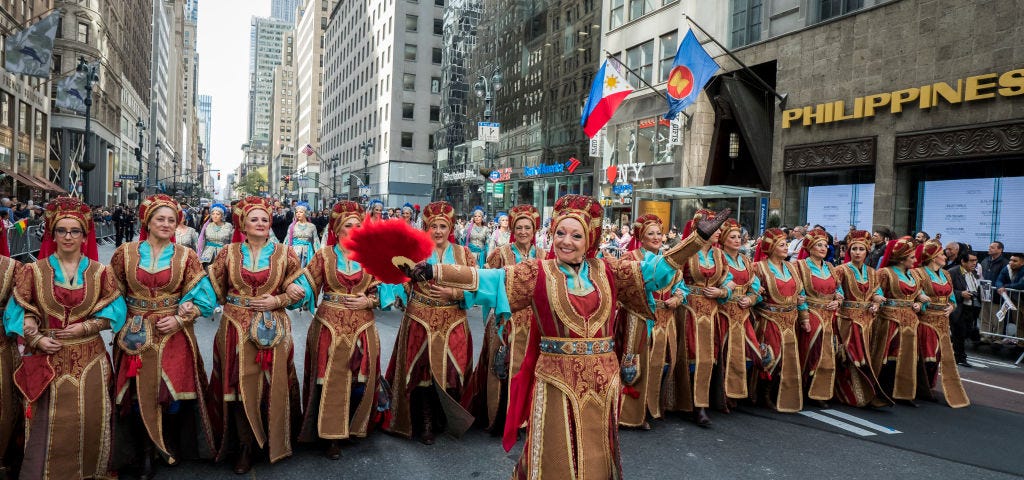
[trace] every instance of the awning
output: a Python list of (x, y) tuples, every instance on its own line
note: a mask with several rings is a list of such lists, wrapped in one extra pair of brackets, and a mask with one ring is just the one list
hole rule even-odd
[(680, 200), (691, 199), (710, 199), (727, 198), (750, 197), (758, 197), (767, 196), (770, 192), (751, 188), (721, 185), (713, 185), (711, 186), (678, 187), (647, 189), (636, 189), (634, 192), (634, 197), (641, 196), (664, 199), (676, 199)]
[(25, 174), (16, 171), (13, 175), (17, 181), (24, 184), (30, 188), (32, 188), (44, 190), (48, 190), (48, 188), (38, 183), (29, 176)]
[(60, 187), (60, 186), (44, 177), (37, 176), (33, 175), (31, 177), (34, 181), (42, 186), (47, 190), (59, 193), (69, 193), (64, 189)]

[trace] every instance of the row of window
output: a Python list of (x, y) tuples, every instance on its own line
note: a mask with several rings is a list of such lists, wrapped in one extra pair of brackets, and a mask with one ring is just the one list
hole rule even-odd
[(657, 38), (658, 43), (657, 52), (658, 50), (657, 65), (655, 65), (655, 39), (649, 40), (626, 50), (624, 62), (620, 51), (612, 56), (622, 62), (636, 74), (628, 73), (627, 78), (635, 88), (641, 88), (643, 84), (640, 80), (652, 84), (667, 81), (674, 59), (678, 45), (678, 31), (672, 31)]
[[(414, 44), (405, 44), (404, 51), (404, 61), (416, 62), (418, 57), (418, 47)], [(435, 64), (440, 65), (442, 61), (442, 49), (438, 47), (432, 47), (432, 63)]]

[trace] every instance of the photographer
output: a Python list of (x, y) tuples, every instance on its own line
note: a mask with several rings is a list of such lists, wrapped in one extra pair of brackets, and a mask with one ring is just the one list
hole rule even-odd
[(969, 337), (976, 339), (978, 335), (977, 322), (981, 308), (980, 289), (980, 282), (976, 275), (976, 269), (978, 261), (977, 255), (972, 252), (968, 251), (959, 257), (959, 268), (951, 268), (947, 270), (950, 274), (953, 290), (957, 300), (956, 307), (950, 316), (951, 339), (955, 358), (957, 364), (966, 367), (972, 367), (967, 361), (965, 349), (965, 340)]

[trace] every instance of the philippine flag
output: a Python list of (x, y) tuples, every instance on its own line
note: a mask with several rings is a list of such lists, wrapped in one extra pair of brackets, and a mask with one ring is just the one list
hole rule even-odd
[(581, 119), (581, 125), (588, 138), (592, 138), (606, 125), (622, 102), (633, 90), (632, 86), (628, 83), (626, 79), (613, 68), (609, 68), (607, 59), (595, 76)]
[(672, 121), (685, 107), (694, 102), (705, 85), (720, 67), (704, 49), (690, 29), (679, 46), (668, 78), (666, 91), (669, 109), (664, 118)]

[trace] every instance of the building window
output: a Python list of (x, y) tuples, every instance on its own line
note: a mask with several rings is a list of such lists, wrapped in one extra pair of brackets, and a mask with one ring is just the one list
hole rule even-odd
[(405, 30), (408, 32), (418, 32), (418, 15), (406, 15), (405, 22)]
[(78, 22), (77, 40), (78, 42), (87, 44), (89, 41), (89, 24), (82, 22)]
[(410, 91), (415, 91), (415, 74), (403, 74), (403, 90)]
[(731, 29), (730, 43), (733, 48), (739, 47), (745, 45), (758, 41), (761, 37), (761, 26), (762, 8), (763, 0), (732, 0)]
[(415, 105), (412, 103), (402, 103), (402, 118), (408, 120), (414, 120), (414, 111)]
[(435, 139), (433, 135), (428, 135), (428, 149), (430, 150), (434, 150), (435, 148)]
[(818, 0), (819, 8), (819, 20), (822, 21), (851, 12), (858, 9), (863, 8), (863, 0)]
[(434, 2), (435, 6), (443, 7), (444, 5), (444, 0), (435, 0)]
[(10, 108), (11, 98), (10, 94), (4, 92), (0, 92), (0, 125), (10, 127), (12, 122), (11, 119), (11, 112)]
[(660, 37), (660, 60), (658, 81), (661, 82), (667, 81), (670, 71), (671, 71), (678, 45), (678, 34), (676, 30)]
[(437, 94), (441, 93), (441, 77), (431, 77), (431, 93)]
[(436, 47), (432, 49), (432, 63), (434, 64), (438, 64), (438, 65), (442, 63), (442, 49), (440, 48), (436, 48)]
[(630, 6), (630, 15), (629, 17), (630, 21), (635, 20), (644, 15), (654, 10), (654, 4), (653, 0), (629, 0)]
[(609, 22), (611, 30), (620, 26), (624, 23), (625, 0), (611, 0), (611, 10)]
[(440, 122), (440, 106), (432, 105), (431, 104), (430, 109), (429, 117), (431, 122)]
[(433, 35), (443, 35), (443, 20), (436, 17), (433, 21)]
[(404, 49), (404, 60), (406, 61), (415, 62), (417, 59), (417, 48), (415, 44), (405, 44)]
[(401, 148), (406, 149), (413, 149), (413, 132), (401, 132)]
[[(653, 57), (654, 48), (653, 39), (626, 51), (626, 65), (636, 73), (640, 79), (649, 83), (652, 81)], [(639, 86), (640, 82), (634, 84)]]
[(44, 140), (45, 136), (46, 114), (43, 113), (37, 110), (35, 113), (35, 138), (38, 140)]

